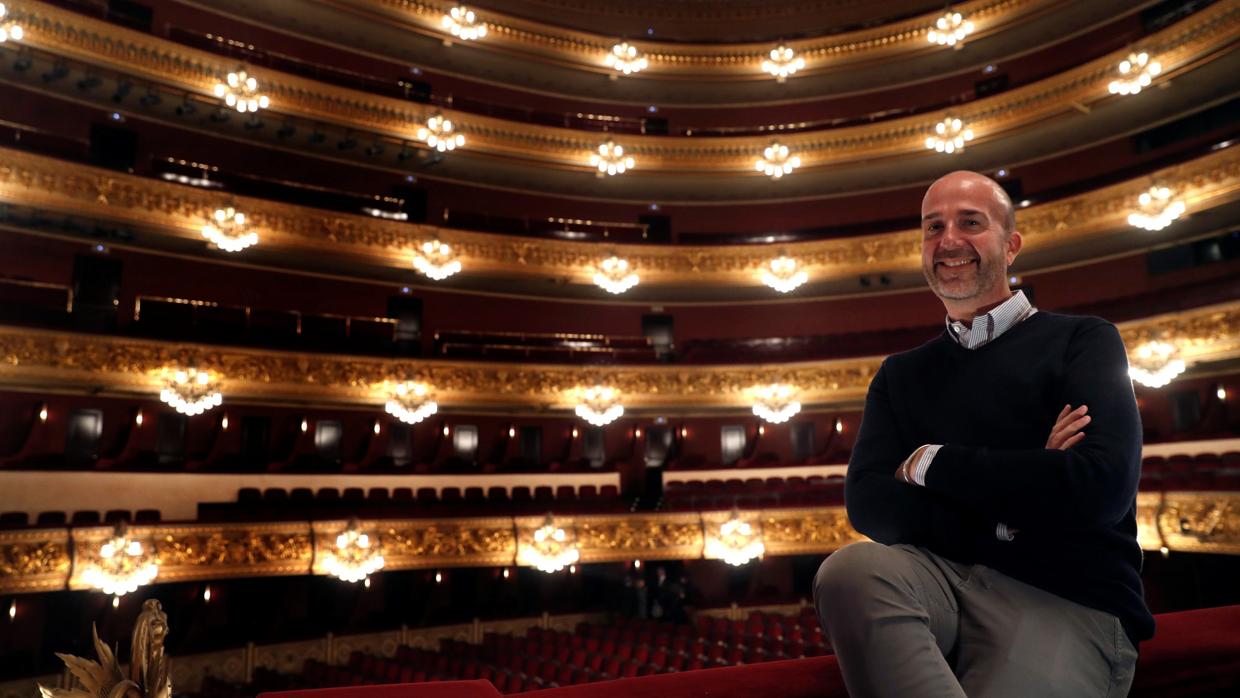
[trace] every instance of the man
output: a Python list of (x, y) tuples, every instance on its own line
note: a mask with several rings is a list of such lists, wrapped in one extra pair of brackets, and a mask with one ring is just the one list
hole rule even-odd
[(1138, 642), (1153, 636), (1154, 623), (1143, 599), (1139, 570), (1143, 558), (1136, 541), (1135, 502), (1141, 455), (1141, 428), (1123, 345), (1115, 327), (1104, 320), (1036, 311), (1023, 294), (1009, 290), (1007, 270), (1023, 246), (1010, 199), (996, 182), (973, 172), (952, 172), (929, 187), (922, 204), (922, 265), (927, 281), (948, 312), (945, 334), (914, 350), (887, 357), (871, 383), (846, 482), (847, 511), (854, 528), (874, 541), (852, 544), (826, 558), (814, 582), (818, 616), (835, 649), (849, 693), (855, 698), (875, 696), (984, 698), (1125, 696), (1131, 683)]

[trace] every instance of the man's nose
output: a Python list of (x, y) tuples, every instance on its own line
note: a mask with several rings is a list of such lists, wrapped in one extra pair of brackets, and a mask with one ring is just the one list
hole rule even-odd
[(943, 232), (940, 237), (940, 248), (954, 249), (965, 245), (963, 232), (954, 222), (948, 222), (944, 227)]

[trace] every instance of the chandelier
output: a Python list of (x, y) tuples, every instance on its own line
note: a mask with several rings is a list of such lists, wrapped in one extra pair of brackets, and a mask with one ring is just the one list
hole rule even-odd
[(479, 22), (475, 13), (464, 5), (460, 5), (453, 8), (442, 16), (441, 23), (444, 29), (456, 37), (464, 41), (479, 39), (486, 36), (487, 30), (485, 23)]
[(1151, 84), (1153, 78), (1161, 74), (1162, 66), (1158, 61), (1152, 61), (1148, 53), (1143, 51), (1130, 53), (1126, 58), (1119, 63), (1118, 69), (1120, 77), (1110, 82), (1107, 88), (1111, 94), (1128, 95), (1136, 95)]
[(784, 82), (786, 78), (805, 66), (805, 61), (803, 57), (796, 56), (794, 50), (784, 45), (780, 45), (769, 52), (769, 58), (763, 60), (762, 69), (766, 72), (776, 77), (778, 82)]
[(762, 282), (780, 293), (787, 293), (807, 282), (809, 276), (805, 270), (798, 270), (798, 264), (795, 259), (783, 255), (771, 260), (761, 274)]
[(1161, 388), (1169, 383), (1186, 369), (1186, 364), (1179, 356), (1179, 352), (1173, 344), (1157, 340), (1152, 340), (1139, 345), (1130, 359), (1129, 374), (1133, 380), (1149, 388)]
[(594, 283), (610, 293), (615, 294), (622, 294), (638, 284), (640, 280), (638, 275), (630, 269), (629, 262), (625, 259), (612, 256), (601, 262), (593, 278)]
[(419, 127), (417, 133), (417, 138), (425, 143), (430, 147), (440, 152), (450, 151), (464, 144), (465, 140), (464, 136), (458, 132), (454, 132), (455, 126), (451, 121), (440, 114), (435, 114), (428, 118), (426, 124)]
[(793, 386), (785, 384), (773, 384), (754, 388), (755, 401), (752, 407), (753, 414), (768, 422), (777, 424), (786, 422), (800, 411), (801, 407), (800, 402), (794, 399), (796, 390)]
[(392, 398), (386, 402), (386, 412), (402, 422), (408, 424), (415, 424), (436, 413), (438, 408), (438, 404), (428, 397), (429, 389), (425, 383), (407, 381), (397, 384), (394, 388)]
[(416, 270), (431, 279), (437, 281), (445, 279), (461, 271), (462, 267), (461, 263), (455, 256), (450, 246), (437, 240), (423, 242), (420, 251), (414, 253), (413, 265)]
[(158, 562), (144, 555), (142, 543), (130, 537), (126, 526), (122, 524), (115, 529), (113, 537), (104, 542), (98, 550), (99, 561), (88, 566), (83, 572), (83, 581), (104, 593), (119, 597), (135, 591), (139, 587), (150, 583), (158, 575)]
[(173, 407), (177, 412), (190, 416), (198, 415), (220, 405), (223, 397), (217, 388), (217, 383), (208, 371), (202, 371), (191, 367), (186, 369), (175, 369), (170, 372), (160, 393), (161, 401)]
[(929, 31), (927, 36), (930, 43), (949, 46), (953, 46), (962, 41), (975, 30), (973, 22), (966, 20), (961, 13), (949, 11), (937, 19), (933, 29)]
[(948, 117), (935, 125), (935, 135), (926, 138), (926, 148), (941, 152), (950, 153), (962, 151), (966, 142), (973, 140), (974, 136), (972, 129), (966, 127), (965, 123), (959, 118)]
[(734, 510), (729, 519), (720, 526), (716, 535), (707, 538), (705, 549), (705, 557), (712, 559), (719, 559), (733, 566), (740, 566), (763, 556), (765, 549), (763, 541), (750, 524), (740, 519), (739, 512)]
[(547, 573), (553, 573), (577, 562), (581, 556), (575, 543), (569, 541), (567, 532), (563, 528), (556, 525), (552, 516), (548, 514), (542, 526), (534, 532), (532, 542), (521, 551), (521, 563), (538, 569)]
[(4, 3), (0, 3), (0, 43), (3, 43), (10, 39), (17, 41), (23, 40), (24, 32), (22, 27), (14, 21), (6, 21), (8, 10)]
[(633, 157), (624, 155), (624, 148), (609, 138), (607, 141), (599, 145), (596, 153), (592, 153), (590, 162), (592, 166), (596, 167), (600, 176), (622, 174), (627, 170), (633, 168), (635, 163)]
[(373, 544), (369, 535), (359, 530), (358, 521), (352, 518), (348, 523), (346, 530), (337, 536), (335, 542), (335, 550), (325, 553), (323, 564), (325, 571), (343, 581), (354, 583), (365, 579), (375, 572), (383, 568), (385, 563), (383, 556)]
[(648, 61), (646, 57), (640, 56), (636, 47), (626, 42), (622, 42), (613, 46), (610, 53), (605, 58), (606, 65), (626, 75), (642, 71), (648, 67)]
[(1174, 199), (1172, 190), (1167, 187), (1153, 186), (1146, 191), (1140, 194), (1138, 198), (1139, 210), (1129, 213), (1128, 220), (1130, 225), (1150, 231), (1158, 231), (1164, 229), (1183, 214), (1186, 210), (1186, 206), (1182, 200)]
[(781, 178), (785, 175), (790, 173), (801, 165), (801, 160), (799, 156), (791, 155), (788, 147), (777, 142), (773, 143), (765, 148), (761, 157), (756, 160), (756, 170), (776, 179)]
[(228, 107), (236, 109), (239, 113), (256, 112), (269, 106), (269, 101), (268, 97), (259, 93), (256, 79), (248, 74), (243, 68), (237, 71), (228, 73), (224, 81), (215, 83), (214, 92), (215, 96), (223, 99)]
[(215, 210), (212, 220), (205, 224), (202, 229), (202, 235), (217, 248), (226, 252), (238, 252), (254, 245), (260, 240), (257, 233), (246, 227), (246, 216), (231, 206)]
[(580, 417), (592, 425), (600, 427), (611, 423), (624, 414), (624, 408), (619, 402), (619, 391), (613, 388), (601, 385), (583, 389), (581, 401), (575, 408), (575, 413)]

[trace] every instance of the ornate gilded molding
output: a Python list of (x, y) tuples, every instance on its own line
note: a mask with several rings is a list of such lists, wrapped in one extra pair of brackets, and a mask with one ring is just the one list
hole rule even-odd
[[(221, 375), (224, 398), (286, 399), (326, 404), (369, 404), (378, 409), (387, 398), (383, 383), (401, 375), (434, 385), (440, 404), (463, 408), (494, 407), (533, 410), (571, 410), (578, 387), (603, 382), (620, 389), (627, 410), (690, 411), (703, 408), (748, 409), (750, 387), (785, 382), (799, 387), (805, 405), (849, 404), (861, 399), (882, 357), (761, 365), (699, 365), (595, 366), (508, 364), (464, 361), (382, 359), (188, 344), (0, 326), (0, 385), (99, 389), (132, 394), (158, 395), (160, 373), (166, 366), (191, 363)], [(1120, 330), (1130, 350), (1150, 335), (1169, 336), (1183, 346), (1182, 355), (1191, 363), (1240, 357), (1240, 301), (1121, 324)]]
[[(479, 48), (492, 48), (549, 59), (587, 71), (607, 73), (602, 57), (620, 37), (567, 29), (548, 23), (534, 21), (490, 10), (481, 10), (480, 17), (488, 27), (488, 43)], [(852, 32), (783, 42), (815, 64), (806, 73), (841, 70), (844, 64), (892, 56), (907, 58), (925, 54), (930, 47), (925, 38), (941, 11)], [(644, 75), (690, 78), (766, 79), (760, 68), (773, 43), (697, 44), (629, 39), (652, 63)], [(346, 0), (332, 4), (350, 7), (399, 21), (409, 30), (437, 38), (445, 37), (439, 22), (445, 6), (413, 0)], [(1054, 0), (974, 0), (953, 6), (976, 22), (978, 35), (999, 31), (1031, 14), (1060, 4)]]
[[(160, 564), (158, 582), (325, 573), (319, 563), (346, 521), (133, 526), (130, 535), (151, 545)], [(373, 532), (386, 561), (385, 570), (515, 565), (521, 544), (542, 521), (542, 517), (361, 521), (361, 529)], [(729, 515), (725, 512), (596, 515), (556, 517), (556, 524), (574, 532), (583, 563), (665, 559), (700, 559), (709, 530)], [(1240, 492), (1143, 492), (1138, 495), (1139, 541), (1143, 549), (1240, 554)], [(79, 571), (96, 559), (98, 544), (111, 530), (104, 527), (70, 529), (74, 542), (71, 560), (65, 528), (0, 531), (0, 595), (85, 587)], [(799, 509), (774, 509), (742, 512), (746, 520), (759, 524), (768, 555), (825, 554), (862, 538), (849, 524), (843, 506)]]
[[(412, 225), (242, 197), (230, 197), (261, 233), (264, 247), (298, 253), (341, 256), (386, 268), (409, 268), (415, 248), (425, 240), (438, 239), (450, 244), (469, 273), (500, 277), (566, 278), (587, 285), (601, 257), (610, 252), (624, 257), (640, 271), (643, 285), (723, 287), (761, 286), (758, 272), (770, 261), (771, 248), (763, 245), (698, 246), (611, 245), (477, 233), (426, 225)], [(0, 148), (0, 201), (52, 211), (126, 223), (163, 235), (201, 242), (201, 227), (220, 204), (220, 196), (207, 191), (86, 166), (66, 166), (64, 161)], [(1072, 197), (1018, 210), (1017, 223), (1024, 237), (1026, 254), (1075, 245), (1128, 227), (1126, 217), (1151, 181), (1175, 184), (1192, 215), (1240, 199), (1240, 148), (1228, 148), (1130, 180)], [(909, 231), (781, 245), (817, 282), (882, 272), (917, 272), (920, 268), (920, 232)], [(1132, 228), (1133, 244), (1153, 244), (1157, 240)]]
[(1157, 527), (1166, 548), (1172, 551), (1235, 554), (1240, 548), (1240, 495), (1221, 495), (1213, 492), (1167, 492), (1164, 496), (1156, 518)]
[[(451, 110), (433, 109), (263, 69), (250, 68), (272, 100), (271, 113), (293, 115), (336, 124), (352, 130), (413, 142), (417, 124), (438, 110), (462, 128), (469, 140), (469, 151), (565, 169), (589, 170), (587, 156), (597, 147), (598, 134), (513, 122)], [(207, 97), (217, 76), (234, 68), (236, 62), (31, 0), (13, 11), (26, 28), (25, 43), (153, 82)], [(952, 114), (968, 121), (982, 142), (1057, 116), (1076, 114), (1093, 103), (1113, 99), (1105, 88), (1126, 48), (1042, 81), (970, 103)], [(897, 155), (925, 155), (924, 139), (944, 114), (927, 114), (866, 125), (790, 134), (780, 139), (802, 156), (803, 170)], [(624, 148), (638, 159), (640, 171), (672, 174), (710, 172), (754, 178), (753, 159), (769, 141), (768, 135), (724, 138), (625, 136)], [(1147, 38), (1143, 45), (1158, 55), (1167, 76), (1188, 69), (1229, 47), (1240, 22), (1240, 9), (1231, 3), (1218, 3)], [(915, 41), (913, 33), (905, 31), (900, 41)], [(893, 42), (876, 39), (880, 51)], [(674, 61), (687, 66), (695, 62), (687, 59)], [(1003, 0), (994, 6), (1017, 1)]]

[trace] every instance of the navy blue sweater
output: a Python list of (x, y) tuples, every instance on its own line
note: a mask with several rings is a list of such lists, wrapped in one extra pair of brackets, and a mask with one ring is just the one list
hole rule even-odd
[[(1133, 644), (1153, 636), (1154, 620), (1144, 602), (1140, 574), (1142, 554), (1136, 540), (1136, 495), (1141, 461), (1142, 431), (1122, 341), (1115, 327), (1102, 319), (1039, 312), (978, 349), (965, 349), (946, 334), (915, 349), (887, 357), (871, 383), (846, 482), (847, 512), (854, 528), (877, 542), (916, 544), (961, 564), (982, 564), (1064, 598), (1118, 616)], [(1066, 451), (1044, 448), (1054, 422), (1063, 405), (1087, 405), (1091, 418), (1082, 441)], [(896, 481), (894, 472), (908, 455), (923, 444), (942, 444), (927, 473), (925, 488)], [(1019, 531), (1012, 542), (998, 540), (994, 532), (999, 521)]]

